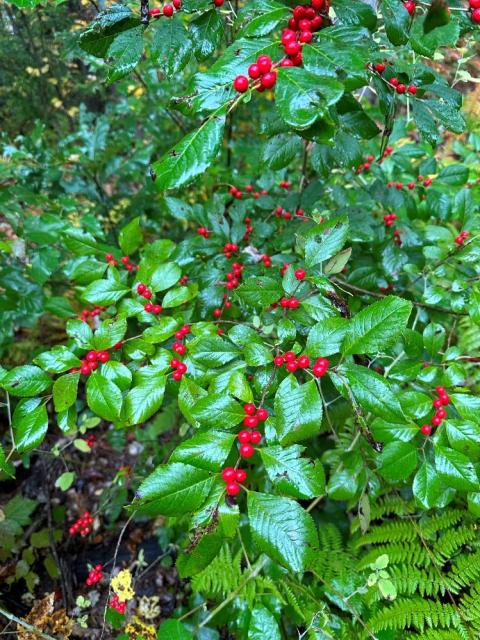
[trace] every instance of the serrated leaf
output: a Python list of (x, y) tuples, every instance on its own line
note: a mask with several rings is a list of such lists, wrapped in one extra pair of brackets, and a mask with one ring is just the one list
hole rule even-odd
[(342, 347), (343, 355), (364, 354), (376, 354), (390, 346), (405, 329), (412, 309), (412, 302), (393, 296), (389, 296), (361, 310), (349, 323)]
[(88, 302), (96, 305), (109, 306), (110, 304), (114, 304), (121, 300), (130, 290), (125, 285), (118, 281), (109, 279), (101, 279), (93, 282), (87, 286), (83, 293), (82, 298)]
[[(135, 252), (138, 249), (142, 242), (143, 238), (142, 230), (140, 226), (140, 217), (137, 217), (132, 220), (120, 230), (118, 241), (123, 253), (128, 256)], [(169, 22), (166, 19), (164, 22)]]
[(153, 291), (158, 292), (168, 289), (178, 282), (182, 274), (181, 268), (175, 262), (168, 262), (158, 266), (151, 275), (149, 279), (149, 286)]
[(0, 386), (12, 395), (19, 397), (31, 397), (43, 392), (50, 387), (52, 381), (48, 375), (38, 367), (30, 365), (24, 365), (10, 370), (0, 381)]
[(118, 386), (106, 378), (96, 371), (89, 375), (86, 387), (87, 391), (87, 404), (92, 411), (103, 419), (113, 422), (119, 421), (122, 404), (122, 394)]
[(109, 349), (122, 340), (127, 332), (127, 324), (126, 320), (122, 319), (117, 321), (103, 321), (99, 328), (95, 331), (93, 338), (93, 345), (96, 350), (104, 350)]
[(196, 361), (208, 367), (218, 367), (224, 365), (241, 355), (241, 351), (233, 343), (218, 336), (208, 336), (197, 338), (189, 343), (189, 353)]
[(242, 406), (230, 396), (224, 394), (222, 395), (209, 395), (198, 400), (190, 410), (191, 416), (201, 424), (208, 427), (218, 429), (231, 429), (240, 423), (246, 415)]
[(170, 462), (184, 462), (196, 467), (210, 471), (217, 472), (221, 470), (227, 458), (236, 439), (236, 434), (215, 430), (211, 430), (197, 433), (177, 446), (170, 459)]
[(16, 447), (19, 452), (29, 451), (35, 448), (43, 441), (48, 429), (48, 417), (45, 403), (42, 398), (32, 398), (30, 399), (23, 399), (18, 402), (12, 417), (12, 425), (14, 430)]
[(414, 478), (412, 487), (413, 493), (415, 497), (422, 507), (429, 509), (434, 508), (438, 503), (440, 497), (444, 489), (442, 481), (433, 464), (425, 461), (418, 470)]
[(301, 572), (306, 569), (318, 544), (316, 529), (312, 517), (294, 500), (287, 498), (249, 491), (247, 498), (249, 523), (253, 541), (259, 550), (265, 553), (275, 561), (295, 572)]
[(75, 402), (77, 397), (77, 392), (80, 375), (79, 373), (71, 373), (60, 377), (54, 382), (53, 389), (53, 398), (55, 410), (57, 412), (67, 411)]
[(122, 416), (128, 426), (130, 426), (144, 422), (154, 415), (162, 405), (165, 390), (166, 378), (162, 369), (158, 370), (155, 366), (148, 366), (141, 369), (134, 374), (133, 381), (133, 387), (128, 393), (125, 398)]
[(347, 217), (338, 217), (321, 223), (310, 229), (306, 237), (305, 244), (305, 258), (307, 267), (312, 267), (329, 258), (336, 254), (343, 246), (347, 239), (349, 230)]
[(397, 441), (388, 443), (384, 448), (379, 457), (379, 471), (384, 478), (391, 482), (405, 481), (413, 472), (417, 466), (418, 456), (416, 447), (409, 443)]
[(284, 445), (295, 443), (314, 436), (320, 432), (323, 409), (319, 393), (316, 384), (313, 380), (300, 385), (293, 375), (289, 375), (279, 386), (275, 398), (275, 427), (279, 442)]
[(472, 463), (467, 456), (460, 452), (444, 446), (435, 446), (435, 467), (438, 473), (447, 486), (463, 491), (478, 491), (480, 487), (476, 470)]
[(236, 293), (242, 301), (249, 305), (266, 307), (278, 301), (283, 296), (283, 290), (281, 281), (266, 277), (250, 277), (236, 289)]
[(156, 468), (154, 472), (147, 477), (140, 486), (136, 495), (137, 499), (133, 506), (138, 514), (153, 516), (158, 514), (177, 516), (187, 513), (191, 513), (200, 508), (211, 490), (215, 477), (207, 471), (182, 463), (169, 463)]
[(151, 50), (152, 58), (159, 67), (168, 79), (180, 71), (187, 63), (191, 54), (192, 45), (189, 39), (188, 34), (179, 17), (175, 15), (171, 19), (163, 20), (158, 20), (152, 25), (153, 35), (151, 45)]
[(326, 318), (315, 324), (308, 334), (306, 349), (308, 355), (315, 358), (328, 356), (339, 352), (348, 328), (348, 321), (343, 318), (332, 317), (334, 318)]
[(277, 621), (272, 613), (264, 605), (259, 604), (254, 607), (251, 613), (250, 623), (248, 629), (248, 640), (282, 640), (282, 636)]
[(62, 373), (72, 368), (78, 367), (81, 365), (81, 361), (65, 346), (58, 345), (52, 348), (53, 349), (42, 353), (34, 359), (34, 363), (50, 373)]
[(325, 477), (323, 467), (319, 461), (300, 457), (305, 448), (297, 444), (287, 447), (276, 446), (262, 447), (259, 450), (266, 471), (273, 484), (280, 493), (289, 495), (296, 498), (303, 499), (314, 498), (323, 494), (325, 487)]

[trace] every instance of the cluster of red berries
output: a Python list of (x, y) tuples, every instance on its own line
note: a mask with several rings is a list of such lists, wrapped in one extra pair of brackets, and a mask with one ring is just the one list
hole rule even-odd
[[(138, 270), (139, 266), (131, 262), (129, 256), (122, 256), (120, 261), (123, 266), (129, 271)], [(106, 262), (111, 265), (116, 267), (118, 266), (118, 262), (111, 253), (106, 253), (105, 258)]]
[(85, 357), (81, 362), (81, 367), (77, 368), (73, 368), (69, 371), (72, 373), (80, 372), (83, 375), (89, 375), (93, 371), (97, 369), (99, 363), (106, 363), (110, 358), (110, 354), (106, 351), (101, 351), (97, 352), (92, 350), (87, 353)]
[(233, 186), (229, 188), (229, 192), (231, 195), (237, 199), (242, 199), (243, 195), (243, 192), (236, 187), (234, 186)]
[(389, 146), (387, 146), (383, 154), (384, 159), (385, 158), (389, 156), (393, 153), (394, 150), (393, 147)]
[(238, 244), (236, 243), (229, 243), (229, 242), (224, 245), (223, 250), (224, 256), (227, 258), (231, 258), (233, 254), (234, 253), (238, 252), (239, 248)]
[(240, 487), (239, 483), (241, 483), (245, 481), (247, 477), (246, 471), (242, 469), (236, 469), (232, 467), (227, 467), (222, 470), (221, 477), (226, 483), (226, 491), (227, 495), (234, 496), (238, 495), (240, 491)]
[(292, 185), (289, 181), (288, 181), (283, 180), (279, 182), (279, 187), (286, 189), (290, 189)]
[(95, 435), (94, 434), (90, 434), (85, 440), (86, 444), (92, 449), (95, 444), (97, 439)]
[(206, 239), (208, 239), (210, 235), (210, 231), (205, 227), (202, 226), (197, 228), (197, 234), (204, 237)]
[(386, 227), (392, 227), (395, 222), (397, 218), (397, 216), (394, 212), (390, 214), (385, 214), (383, 217), (384, 223)]
[(455, 238), (454, 242), (458, 245), (463, 245), (464, 242), (468, 237), (470, 235), (468, 231), (463, 231)]
[(381, 286), (379, 287), (379, 291), (382, 293), (386, 293), (393, 290), (394, 286), (393, 287), (393, 283), (387, 283), (389, 284), (385, 287)]
[(370, 154), (365, 157), (365, 161), (358, 166), (355, 173), (359, 174), (370, 169), (371, 165), (371, 164), (374, 160), (374, 156)]
[(163, 8), (155, 7), (149, 10), (149, 15), (154, 18), (158, 18), (161, 14), (166, 17), (172, 17), (175, 11), (181, 9), (181, 0), (172, 0), (172, 4), (168, 3), (164, 4)]
[(469, 0), (470, 18), (474, 23), (479, 24), (480, 24), (480, 0)]
[(98, 564), (93, 568), (91, 569), (85, 581), (87, 586), (92, 586), (96, 584), (102, 580), (104, 576), (103, 571), (103, 564)]
[(91, 525), (93, 522), (93, 518), (90, 513), (87, 511), (71, 525), (68, 531), (70, 535), (74, 535), (78, 533), (83, 537), (87, 536), (91, 531)]
[(260, 191), (255, 191), (253, 186), (249, 184), (245, 186), (245, 190), (249, 193), (251, 193), (253, 198), (257, 199), (261, 196), (266, 196), (268, 193), (268, 191), (264, 189)]
[(175, 333), (175, 338), (178, 340), (182, 340), (191, 331), (189, 326), (185, 324)]
[(251, 235), (253, 231), (253, 227), (251, 223), (251, 219), (250, 217), (246, 217), (244, 221), (245, 227), (245, 233), (242, 239), (242, 241), (247, 242), (249, 241), (250, 235)]
[(268, 417), (268, 411), (264, 408), (259, 408), (257, 409), (253, 403), (248, 403), (243, 406), (245, 417), (243, 420), (243, 425), (247, 428), (240, 431), (237, 436), (240, 444), (239, 453), (242, 458), (250, 458), (254, 453), (254, 449), (252, 445), (256, 445), (260, 443), (262, 439), (262, 435), (256, 428), (260, 422), (264, 422)]
[(279, 300), (279, 302), (272, 305), (273, 308), (277, 308), (279, 306), (284, 309), (289, 309), (294, 310), (298, 308), (300, 303), (299, 304), (299, 300), (295, 297), (293, 296), (289, 298), (283, 297)]
[(426, 436), (429, 436), (432, 432), (432, 427), (439, 427), (443, 421), (447, 417), (447, 413), (444, 408), (450, 403), (450, 399), (444, 387), (438, 385), (435, 389), (438, 396), (433, 402), (433, 406), (436, 411), (431, 420), (431, 425), (425, 424), (421, 427), (421, 433)]
[(176, 381), (180, 381), (185, 373), (187, 372), (187, 367), (184, 362), (181, 361), (176, 358), (172, 358), (170, 362), (170, 366), (175, 370), (172, 374), (172, 378)]
[(393, 239), (396, 246), (402, 246), (402, 242), (400, 232), (399, 230), (395, 230), (393, 233)]
[(229, 290), (235, 289), (239, 286), (244, 266), (243, 264), (238, 262), (234, 262), (230, 271), (226, 273), (226, 280), (225, 287)]
[[(288, 351), (281, 355), (274, 356), (274, 364), (277, 366), (281, 366), (285, 364), (286, 370), (292, 373), (300, 369), (306, 369), (310, 367), (311, 363), (310, 359), (306, 354), (298, 357), (292, 351)], [(324, 376), (329, 366), (329, 362), (327, 358), (318, 358), (315, 362), (312, 371), (316, 377), (320, 377)]]
[(240, 93), (244, 93), (250, 88), (250, 82), (249, 78), (254, 81), (253, 87), (260, 92), (272, 87), (276, 84), (277, 75), (276, 71), (272, 69), (272, 59), (267, 55), (262, 55), (257, 58), (256, 63), (250, 65), (248, 69), (248, 77), (244, 75), (239, 75), (234, 79), (233, 84), (234, 89)]
[(173, 343), (172, 348), (178, 355), (183, 355), (186, 351), (186, 346), (182, 343), (177, 341)]
[(399, 94), (404, 94), (407, 92), (411, 94), (411, 95), (415, 95), (417, 91), (416, 85), (412, 83), (407, 86), (399, 81), (395, 76), (388, 81), (391, 86), (394, 87), (395, 91)]
[(155, 315), (159, 315), (163, 310), (161, 305), (150, 302), (150, 300), (152, 297), (152, 291), (143, 283), (139, 283), (136, 289), (137, 293), (149, 301), (144, 306), (144, 310), (149, 313), (153, 313)]
[(109, 607), (115, 610), (122, 615), (125, 614), (126, 608), (126, 604), (128, 604), (124, 601), (120, 601), (119, 596), (115, 594), (113, 594), (110, 599), (109, 602)]
[(186, 285), (188, 283), (189, 279), (188, 275), (184, 275), (180, 278), (179, 283), (179, 285)]
[(87, 322), (88, 318), (92, 318), (97, 316), (100, 315), (104, 310), (105, 312), (106, 307), (102, 306), (97, 306), (93, 308), (95, 309), (89, 310), (85, 309), (81, 311), (80, 316), (79, 314), (79, 319), (83, 321), (83, 322)]
[(261, 260), (262, 260), (264, 265), (266, 268), (270, 268), (272, 265), (270, 256), (268, 254), (264, 254), (261, 256)]

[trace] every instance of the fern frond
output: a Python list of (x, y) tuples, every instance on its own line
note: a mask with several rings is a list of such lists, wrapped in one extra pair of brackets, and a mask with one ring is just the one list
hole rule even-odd
[(432, 552), (436, 560), (439, 564), (443, 564), (448, 559), (452, 558), (460, 548), (479, 539), (478, 538), (478, 532), (471, 526), (466, 525), (458, 527), (457, 529), (450, 529), (442, 534), (432, 547)]
[(374, 527), (371, 532), (364, 535), (356, 541), (356, 548), (369, 544), (390, 543), (409, 541), (415, 536), (415, 531), (409, 521), (394, 521), (379, 525)]
[(432, 516), (418, 524), (424, 538), (430, 538), (437, 532), (453, 527), (465, 517), (465, 512), (460, 510), (453, 509), (449, 509), (438, 515)]
[(221, 549), (219, 553), (210, 564), (210, 565), (197, 575), (192, 578), (192, 587), (195, 591), (199, 591), (212, 597), (217, 596), (224, 597), (238, 587), (242, 579), (241, 561), (242, 555), (240, 551), (233, 559), (228, 545), (224, 545)]
[(443, 604), (437, 601), (418, 598), (402, 598), (397, 600), (391, 605), (378, 612), (368, 621), (368, 625), (372, 631), (377, 632), (388, 630), (403, 630), (412, 627), (422, 631), (427, 627), (432, 628), (441, 628), (448, 629), (452, 627), (457, 629), (461, 624), (461, 618), (455, 607), (449, 604)]
[(414, 595), (417, 591), (423, 596), (432, 596), (440, 594), (443, 596), (447, 590), (448, 585), (446, 580), (442, 580), (437, 570), (432, 567), (423, 569), (402, 564), (402, 565), (392, 567), (390, 571), (390, 578), (394, 583), (399, 594), (410, 595)]
[(358, 569), (364, 569), (374, 562), (380, 556), (384, 554), (388, 555), (391, 564), (396, 564), (405, 563), (416, 566), (429, 566), (431, 563), (431, 557), (423, 545), (419, 542), (412, 542), (408, 544), (400, 544), (402, 543), (379, 545), (369, 550), (361, 559), (358, 564)]
[(446, 578), (450, 591), (457, 593), (466, 586), (476, 582), (480, 577), (480, 549), (474, 553), (466, 555), (462, 555), (456, 558)]
[(464, 617), (472, 626), (478, 632), (480, 632), (480, 582), (476, 582), (471, 588), (468, 593), (464, 594), (460, 602), (460, 609)]

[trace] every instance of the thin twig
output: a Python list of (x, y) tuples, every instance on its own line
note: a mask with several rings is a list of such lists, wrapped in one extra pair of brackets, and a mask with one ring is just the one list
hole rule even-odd
[(4, 609), (0, 606), (0, 614), (9, 620), (15, 622), (31, 633), (40, 638), (47, 640), (58, 640), (52, 636), (45, 633), (38, 628), (34, 626)]

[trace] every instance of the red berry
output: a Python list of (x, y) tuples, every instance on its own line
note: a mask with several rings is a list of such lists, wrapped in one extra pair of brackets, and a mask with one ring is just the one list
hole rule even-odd
[(295, 372), (297, 370), (298, 366), (296, 362), (287, 362), (286, 367), (287, 371), (291, 372)]
[(447, 414), (446, 410), (444, 409), (438, 409), (435, 415), (442, 420), (446, 418)]
[(238, 75), (235, 79), (233, 83), (234, 88), (237, 92), (242, 93), (246, 92), (248, 89), (249, 85), (249, 81), (247, 77), (242, 75)]
[(173, 5), (169, 4), (165, 4), (163, 8), (163, 13), (165, 17), (170, 17), (172, 16), (174, 12), (174, 8)]
[(86, 355), (86, 360), (89, 362), (93, 362), (97, 360), (97, 352), (95, 351), (89, 351)]
[(182, 0), (173, 0), (173, 4), (176, 10), (177, 8), (177, 10), (181, 9), (182, 4), (181, 1)]
[(398, 78), (394, 77), (389, 80), (390, 84), (395, 87), (399, 84), (399, 82)]
[(232, 482), (226, 485), (226, 493), (231, 496), (237, 496), (240, 491), (240, 485), (236, 482)]
[(187, 371), (187, 367), (183, 362), (179, 362), (179, 363), (176, 368), (178, 372), (183, 374), (184, 373)]
[(255, 453), (254, 449), (251, 444), (245, 444), (240, 446), (239, 451), (240, 456), (246, 458), (250, 458)]
[(216, 317), (220, 317), (222, 314), (222, 310), (220, 309), (214, 309), (213, 314)]
[(275, 366), (282, 366), (284, 363), (284, 357), (280, 355), (276, 355), (278, 356), (275, 356), (273, 361), (274, 361)]
[(253, 428), (257, 427), (258, 423), (258, 418), (255, 416), (246, 416), (243, 420), (243, 425), (247, 427), (248, 428)]
[(127, 264), (131, 261), (129, 260), (128, 256), (123, 256), (121, 259), (122, 264), (126, 265)]
[(311, 31), (307, 30), (301, 32), (299, 39), (300, 42), (304, 43), (308, 43), (312, 41), (313, 37), (313, 35)]
[(152, 295), (152, 293), (149, 289), (145, 289), (144, 294), (143, 292), (143, 297), (146, 299), (151, 299)]
[(480, 0), (469, 0), (469, 7), (472, 9), (476, 9), (480, 8)]
[(257, 62), (258, 67), (261, 73), (262, 74), (266, 74), (270, 71), (272, 66), (272, 62), (271, 58), (267, 55), (262, 55), (258, 57)]
[(177, 358), (172, 358), (170, 361), (170, 365), (172, 368), (176, 368), (182, 363)]
[(474, 9), (471, 14), (471, 20), (476, 24), (480, 24), (480, 8), (476, 9)]
[(262, 434), (258, 431), (252, 431), (250, 435), (250, 440), (252, 444), (256, 444), (255, 445), (260, 443), (262, 439)]
[(429, 436), (432, 432), (432, 428), (430, 425), (426, 424), (421, 427), (421, 433), (425, 436)]
[(290, 56), (293, 56), (297, 54), (301, 51), (301, 45), (299, 42), (295, 41), (291, 41), (286, 44), (284, 48), (286, 54)]
[(288, 307), (291, 309), (297, 309), (299, 305), (299, 300), (293, 297), (288, 300)]
[(255, 405), (251, 403), (248, 403), (244, 405), (243, 408), (245, 412), (248, 416), (252, 416), (255, 415), (256, 409)]
[(442, 419), (436, 416), (434, 416), (431, 420), (431, 424), (434, 426), (438, 426), (442, 423)]
[(224, 0), (213, 0), (213, 2), (216, 7), (220, 7), (224, 4)]
[(407, 90), (410, 94), (415, 95), (417, 91), (417, 87), (413, 84), (410, 84), (407, 89)]
[(107, 362), (110, 358), (110, 356), (108, 352), (106, 351), (102, 351), (98, 353), (98, 360), (103, 363)]
[(261, 80), (261, 86), (268, 89), (268, 88), (272, 88), (275, 84), (276, 83), (277, 75), (275, 71), (265, 73)]
[(293, 352), (289, 351), (285, 352), (284, 356), (283, 356), (286, 362), (292, 362), (296, 360), (296, 356)]
[(243, 430), (238, 433), (238, 439), (241, 444), (245, 444), (251, 441), (251, 432), (246, 430)]
[(179, 381), (182, 379), (183, 375), (180, 371), (177, 370), (172, 373), (172, 377), (175, 381)]
[(172, 346), (173, 350), (177, 353), (181, 355), (185, 353), (186, 349), (185, 345), (179, 342), (175, 342)]
[(85, 364), (81, 366), (80, 369), (81, 374), (86, 375), (88, 375), (89, 374), (91, 370), (89, 365), (87, 364)]
[(415, 11), (416, 6), (414, 1), (412, 0), (406, 0), (403, 4), (404, 7), (410, 15), (413, 15)]
[(297, 363), (300, 368), (308, 368), (310, 365), (310, 358), (307, 356), (305, 355), (298, 358)]
[(446, 394), (446, 392), (445, 388), (441, 386), (437, 386), (435, 389), (436, 393), (440, 395)]
[(442, 406), (442, 402), (440, 398), (438, 398), (433, 401), (433, 407), (436, 408), (441, 408)]
[(230, 482), (235, 479), (236, 475), (236, 470), (232, 467), (228, 467), (224, 468), (221, 475), (222, 479), (226, 482)]
[(161, 12), (160, 8), (156, 7), (149, 10), (149, 14), (151, 17), (155, 17), (159, 16)]
[(144, 305), (144, 310), (149, 313), (152, 312), (154, 306), (153, 304), (149, 302)]
[[(257, 79), (260, 77), (261, 73), (259, 68), (257, 64), (251, 64), (248, 69), (248, 73), (249, 77), (253, 79)], [(251, 190), (247, 187), (247, 191), (251, 191)]]
[(439, 396), (442, 403), (442, 405), (446, 406), (447, 405), (450, 403), (450, 399), (448, 395), (447, 394), (443, 394)]
[(281, 67), (293, 67), (294, 65), (293, 61), (291, 60), (292, 59), (286, 58), (282, 60), (280, 64)]
[(245, 470), (243, 469), (237, 469), (235, 473), (235, 480), (238, 482), (243, 482), (246, 480), (247, 476), (247, 474)]
[(146, 285), (142, 283), (140, 283), (139, 285), (138, 283), (137, 290), (136, 288), (138, 294), (140, 294), (140, 295), (144, 293), (146, 289)]
[[(302, 269), (296, 269), (294, 273), (295, 277), (297, 280), (301, 280), (305, 279), (306, 275), (306, 271)], [(298, 210), (297, 213), (298, 215)]]
[(264, 409), (265, 408), (261, 408), (257, 410), (256, 416), (259, 421), (265, 421), (268, 417), (268, 410)]
[(400, 94), (404, 94), (406, 90), (406, 88), (404, 84), (400, 83), (396, 86), (396, 92)]
[(157, 315), (161, 313), (162, 312), (162, 308), (161, 305), (155, 304), (154, 306), (153, 304), (152, 312)]
[(374, 69), (379, 73), (383, 73), (385, 71), (386, 65), (383, 63), (378, 63), (374, 65)]

